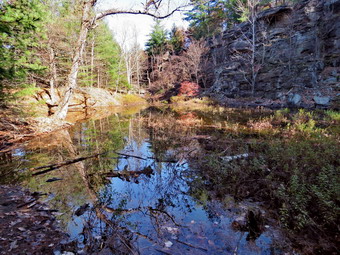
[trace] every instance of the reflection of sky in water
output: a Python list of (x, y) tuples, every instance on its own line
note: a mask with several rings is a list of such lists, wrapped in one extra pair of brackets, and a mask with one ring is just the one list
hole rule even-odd
[[(239, 250), (245, 252), (240, 254), (271, 254), (270, 250), (271, 238), (265, 233), (258, 238), (254, 244), (250, 244), (246, 239), (247, 233), (235, 232), (229, 228), (232, 220), (227, 214), (216, 215), (209, 207), (209, 201), (205, 207), (192, 197), (188, 193), (190, 189), (186, 173), (190, 171), (188, 163), (184, 163), (179, 166), (174, 163), (158, 163), (149, 158), (155, 157), (151, 150), (152, 146), (146, 139), (143, 143), (138, 145), (135, 141), (132, 141), (120, 152), (150, 159), (144, 160), (134, 158), (122, 159), (118, 162), (117, 169), (120, 170), (142, 171), (146, 166), (151, 166), (154, 171), (150, 178), (142, 174), (136, 179), (139, 183), (135, 183), (133, 178), (128, 181), (117, 178), (110, 178), (110, 184), (105, 187), (104, 193), (110, 193), (112, 196), (107, 206), (113, 209), (133, 210), (138, 208), (138, 210), (124, 214), (120, 219), (120, 224), (125, 227), (128, 227), (131, 231), (141, 233), (161, 243), (169, 240), (174, 244), (178, 240), (182, 240), (186, 242), (195, 244), (199, 247), (206, 249), (207, 243), (214, 247), (204, 252), (200, 249), (198, 254), (232, 254), (235, 244), (239, 241)], [(147, 242), (144, 238), (138, 238), (139, 247), (145, 247), (145, 255), (152, 251), (152, 244)], [(79, 227), (80, 221), (77, 219), (68, 227), (72, 228), (73, 235), (75, 238), (75, 230), (83, 230)], [(152, 209), (157, 217), (153, 216), (151, 211)], [(165, 232), (160, 236), (159, 231)], [(155, 218), (159, 217), (159, 223)]]
[[(154, 158), (162, 156), (168, 159), (180, 159), (177, 150), (172, 148), (159, 152), (145, 131), (143, 136), (134, 137), (129, 130), (129, 134), (122, 133), (125, 143), (124, 148), (119, 152), (146, 158), (144, 160), (131, 157), (127, 158), (120, 157), (116, 165), (113, 160), (110, 165), (105, 167), (105, 171), (141, 171), (148, 167), (152, 167), (153, 173), (150, 177), (142, 173), (136, 178), (132, 178), (128, 181), (123, 178), (110, 178), (108, 184), (101, 186), (98, 199), (111, 209), (134, 210), (120, 214), (104, 211), (105, 215), (114, 220), (121, 226), (126, 228), (135, 233), (140, 233), (147, 236), (158, 243), (161, 248), (165, 241), (170, 241), (174, 244), (169, 251), (172, 254), (185, 254), (177, 251), (181, 250), (185, 252), (190, 249), (190, 253), (201, 254), (234, 254), (236, 246), (239, 254), (281, 254), (277, 251), (270, 253), (272, 239), (270, 231), (264, 233), (254, 242), (246, 241), (247, 233), (236, 232), (231, 229), (231, 223), (239, 215), (225, 210), (219, 201), (209, 201), (208, 197), (200, 199), (200, 193), (208, 192), (192, 184), (196, 179), (200, 181), (199, 176), (195, 176), (189, 162), (172, 163), (158, 162)], [(108, 130), (104, 128), (103, 133), (97, 128), (93, 130), (93, 122), (84, 122), (77, 125), (70, 134), (76, 150), (85, 150), (87, 155), (92, 153), (93, 147), (89, 142), (92, 138), (109, 139), (107, 135)], [(72, 239), (82, 240), (81, 234), (88, 223), (92, 224), (93, 236), (97, 237), (101, 235), (103, 222), (101, 222), (93, 211), (88, 211), (80, 217), (74, 215), (70, 218), (66, 218), (66, 228)], [(67, 194), (67, 207), (77, 209), (76, 200), (90, 202), (84, 183), (79, 177), (73, 180), (78, 180), (82, 189), (78, 194)], [(142, 237), (137, 237), (137, 243), (141, 254), (156, 254), (153, 243)], [(49, 187), (51, 192), (58, 194), (58, 189), (53, 190), (54, 185), (60, 189), (64, 189), (63, 185), (72, 185), (65, 174), (65, 182), (45, 183), (46, 178), (41, 180), (41, 184)], [(13, 151), (12, 155), (22, 160), (33, 153), (29, 150), (20, 148)], [(116, 121), (112, 123), (107, 121), (109, 130), (121, 129), (119, 125), (125, 123)], [(207, 250), (190, 247), (175, 240), (179, 240)], [(73, 169), (78, 176), (78, 169)], [(58, 172), (51, 173), (51, 178)], [(113, 121), (117, 117), (112, 116)], [(65, 152), (61, 150), (60, 155)], [(98, 132), (97, 136), (92, 135)], [(75, 158), (74, 154), (71, 158)]]
[(14, 150), (12, 154), (14, 157), (22, 157), (26, 155), (26, 151), (22, 148), (18, 148)]

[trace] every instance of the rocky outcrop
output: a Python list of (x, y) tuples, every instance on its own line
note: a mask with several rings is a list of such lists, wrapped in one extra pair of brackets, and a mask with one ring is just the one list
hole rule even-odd
[[(289, 105), (298, 107), (319, 106), (325, 107), (338, 104), (340, 85), (340, 0), (303, 0), (294, 6), (281, 6), (266, 10), (258, 14), (255, 27), (255, 48), (252, 43), (252, 23), (242, 23), (209, 40), (211, 62), (214, 66), (213, 83), (207, 93), (223, 102), (229, 98), (252, 97), (260, 98), (285, 106)], [(251, 62), (254, 54), (255, 61)]]

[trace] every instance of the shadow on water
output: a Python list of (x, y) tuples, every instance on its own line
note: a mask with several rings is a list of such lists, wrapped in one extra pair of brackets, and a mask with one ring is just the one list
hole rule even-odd
[[(231, 128), (242, 121), (241, 115), (249, 120), (267, 116), (268, 112), (261, 113), (232, 111), (228, 113), (176, 112), (168, 110), (148, 109), (134, 114), (117, 113), (105, 118), (80, 122), (71, 128), (58, 131), (50, 135), (32, 140), (26, 145), (2, 156), (0, 166), (2, 177), (2, 183), (21, 183), (32, 190), (47, 193), (46, 200), (51, 206), (59, 211), (58, 218), (61, 222), (63, 228), (77, 244), (76, 252), (88, 254), (283, 254), (281, 234), (274, 227), (267, 214), (259, 204), (246, 199), (237, 202), (232, 195), (223, 194), (221, 198), (210, 179), (199, 171), (195, 159), (205, 160), (208, 144), (201, 141), (208, 138), (217, 145), (220, 133), (216, 128)], [(36, 176), (32, 176), (33, 168), (87, 156), (98, 154), (85, 160), (68, 164)], [(240, 144), (238, 139), (232, 143), (227, 144), (226, 148), (233, 148), (236, 153), (242, 153), (249, 147), (247, 142)]]

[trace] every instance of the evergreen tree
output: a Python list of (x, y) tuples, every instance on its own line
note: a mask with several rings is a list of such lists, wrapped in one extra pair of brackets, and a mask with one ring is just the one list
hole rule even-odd
[[(122, 58), (122, 51), (119, 45), (113, 36), (112, 32), (105, 23), (102, 22), (96, 29), (94, 32), (95, 34), (95, 57), (97, 70), (97, 74), (101, 72), (102, 77), (105, 81), (105, 85), (109, 87), (114, 87), (119, 88), (128, 87), (126, 72), (124, 62)], [(96, 78), (98, 79), (98, 75)]]
[(168, 48), (168, 45), (167, 32), (161, 24), (159, 20), (157, 20), (149, 36), (151, 36), (150, 37), (146, 44), (146, 50), (149, 55), (160, 55), (165, 53)]
[(23, 80), (29, 72), (34, 72), (44, 69), (39, 59), (35, 53), (35, 49), (39, 46), (40, 39), (44, 37), (43, 24), (42, 20), (46, 14), (44, 7), (38, 0), (18, 0), (14, 1), (2, 1), (0, 4), (0, 87), (1, 91), (6, 80), (13, 79), (19, 79)]
[(238, 14), (236, 11), (235, 7), (238, 1), (236, 0), (190, 0), (193, 7), (190, 11), (186, 13), (186, 18), (184, 19), (190, 22), (189, 27), (194, 38), (199, 39), (203, 37), (208, 37), (220, 32), (228, 26), (238, 21)]

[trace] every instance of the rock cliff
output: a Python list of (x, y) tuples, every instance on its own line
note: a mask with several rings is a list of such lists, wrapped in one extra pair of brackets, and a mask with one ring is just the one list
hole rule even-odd
[(254, 27), (251, 22), (240, 24), (209, 40), (210, 54), (210, 60), (214, 68), (212, 85), (206, 93), (218, 99), (223, 102), (227, 102), (231, 98), (253, 98), (260, 105), (264, 102), (269, 102), (274, 106), (284, 107), (285, 106), (308, 107), (316, 106), (327, 107), (331, 105), (339, 108), (340, 72), (340, 0), (303, 0), (294, 6), (281, 6), (266, 10), (256, 15), (256, 20)]

